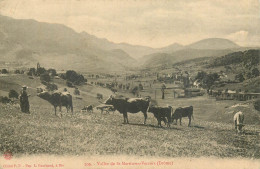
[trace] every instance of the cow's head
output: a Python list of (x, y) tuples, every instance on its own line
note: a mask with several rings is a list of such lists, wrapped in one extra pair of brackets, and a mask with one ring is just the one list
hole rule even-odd
[(45, 100), (49, 100), (51, 96), (51, 94), (49, 92), (45, 91), (42, 92), (37, 94), (37, 96)]
[(246, 125), (242, 124), (238, 124), (237, 127), (238, 125), (238, 131), (237, 129), (238, 133), (242, 133), (242, 128)]
[(112, 95), (103, 103), (105, 104), (109, 104), (110, 106), (113, 102), (114, 97)]
[(147, 112), (149, 112), (153, 113), (155, 108), (156, 107), (152, 106), (149, 105)]

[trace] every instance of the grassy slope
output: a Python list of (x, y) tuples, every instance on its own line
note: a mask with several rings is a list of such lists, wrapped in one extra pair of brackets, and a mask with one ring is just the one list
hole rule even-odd
[(142, 114), (135, 115), (129, 115), (130, 125), (122, 125), (122, 115), (117, 113), (109, 115), (102, 115), (98, 112), (91, 114), (86, 114), (76, 113), (75, 115), (67, 114), (62, 118), (58, 118), (53, 115), (53, 109), (48, 105), (32, 106), (32, 115), (21, 114), (18, 108), (9, 108), (5, 105), (1, 105), (1, 141), (0, 152), (8, 150), (12, 151), (15, 155), (28, 154), (43, 154), (47, 153), (54, 154), (60, 154), (83, 155), (98, 154), (102, 155), (109, 154), (135, 155), (166, 156), (174, 157), (181, 156), (197, 157), (202, 156), (233, 157), (239, 156), (260, 158), (259, 149), (259, 137), (253, 127), (246, 126), (246, 135), (242, 136), (236, 135), (231, 125), (212, 122), (208, 122), (197, 119), (193, 123), (193, 127), (189, 128), (186, 126), (188, 121), (184, 119), (183, 126), (172, 126), (171, 129), (157, 128), (155, 120), (150, 113), (146, 126), (141, 125), (143, 118)]
[[(259, 124), (254, 126), (249, 124), (257, 124), (258, 119), (246, 117), (245, 135), (236, 135), (233, 127), (232, 120), (231, 105), (238, 104), (234, 101), (222, 102), (216, 102), (212, 99), (204, 97), (189, 99), (177, 99), (157, 100), (159, 105), (173, 105), (174, 108), (182, 106), (194, 105), (194, 120), (191, 128), (187, 128), (188, 120), (183, 118), (183, 126), (176, 125), (172, 125), (170, 129), (156, 127), (157, 122), (150, 113), (148, 115), (147, 126), (141, 125), (143, 121), (143, 116), (140, 112), (136, 115), (129, 114), (130, 125), (122, 125), (123, 119), (122, 115), (117, 112), (107, 115), (105, 114), (101, 115), (99, 111), (95, 110), (93, 114), (85, 113), (80, 113), (80, 109), (84, 105), (88, 104), (92, 101), (97, 104), (97, 101), (87, 93), (103, 90), (109, 92), (103, 89), (89, 86), (80, 89), (86, 91), (86, 95), (82, 95), (83, 100), (74, 99), (73, 102), (75, 108), (74, 115), (66, 113), (63, 107), (64, 116), (61, 118), (54, 116), (54, 111), (51, 105), (33, 94), (30, 98), (31, 108), (31, 115), (21, 113), (18, 105), (0, 105), (0, 144), (0, 152), (10, 150), (17, 156), (27, 154), (55, 154), (88, 155), (95, 154), (112, 155), (129, 155), (133, 154), (138, 155), (179, 157), (180, 156), (196, 157), (203, 156), (232, 157), (260, 157), (259, 146), (259, 132), (260, 128)], [(57, 84), (62, 87), (62, 81)], [(247, 113), (252, 114), (257, 113), (248, 111)], [(17, 80), (17, 84), (24, 81)], [(31, 78), (26, 83), (30, 83)]]

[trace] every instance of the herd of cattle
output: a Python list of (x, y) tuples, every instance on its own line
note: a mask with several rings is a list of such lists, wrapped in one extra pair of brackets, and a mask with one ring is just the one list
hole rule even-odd
[[(177, 124), (178, 118), (181, 124), (182, 117), (189, 117), (189, 122), (188, 126), (190, 127), (191, 123), (191, 118), (193, 118), (193, 106), (185, 107), (178, 107), (173, 113), (173, 109), (171, 106), (165, 107), (151, 106), (151, 100), (149, 97), (145, 98), (118, 98), (111, 96), (104, 102), (104, 105), (95, 107), (101, 111), (101, 113), (106, 112), (113, 111), (117, 110), (121, 115), (123, 113), (124, 123), (129, 123), (127, 113), (135, 113), (142, 112), (144, 116), (144, 124), (146, 124), (147, 112), (153, 113), (158, 122), (158, 126), (162, 127), (161, 126), (161, 121), (163, 121), (168, 128), (170, 125), (175, 119)], [(51, 93), (44, 91), (37, 94), (42, 99), (46, 100), (54, 106), (55, 112), (55, 116), (57, 107), (59, 107), (61, 113), (61, 107), (64, 106), (67, 108), (67, 113), (70, 109), (73, 114), (72, 95), (67, 92), (63, 92)], [(244, 116), (242, 112), (237, 112), (234, 117), (235, 128), (238, 132), (242, 131)], [(85, 107), (80, 111), (84, 111), (93, 112), (94, 105), (90, 105)]]

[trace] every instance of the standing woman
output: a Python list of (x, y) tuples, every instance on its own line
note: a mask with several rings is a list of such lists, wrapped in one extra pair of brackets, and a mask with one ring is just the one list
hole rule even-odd
[(29, 101), (28, 97), (31, 95), (28, 95), (26, 90), (27, 88), (28, 87), (24, 85), (22, 88), (22, 90), (20, 96), (20, 103), (21, 111), (25, 113), (30, 113), (29, 108), (30, 108)]

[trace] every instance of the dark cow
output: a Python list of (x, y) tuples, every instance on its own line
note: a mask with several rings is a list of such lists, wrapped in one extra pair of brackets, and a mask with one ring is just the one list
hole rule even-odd
[(242, 127), (244, 126), (243, 121), (244, 123), (244, 114), (240, 111), (238, 112), (234, 115), (234, 122), (236, 131), (239, 133), (242, 131)]
[(82, 108), (81, 111), (82, 112), (84, 112), (85, 111), (93, 113), (93, 105), (87, 105), (89, 106), (84, 106), (83, 110)]
[(176, 120), (176, 124), (177, 124), (177, 120), (180, 119), (180, 126), (181, 124), (182, 117), (187, 117), (189, 118), (189, 122), (188, 126), (190, 127), (191, 121), (191, 116), (193, 119), (193, 106), (188, 106), (190, 107), (186, 107), (182, 108), (180, 107), (176, 109), (172, 116), (172, 121)]
[(129, 123), (128, 119), (127, 112), (132, 113), (136, 113), (141, 111), (144, 115), (144, 124), (146, 124), (147, 115), (147, 111), (149, 106), (150, 100), (141, 98), (115, 98), (112, 96), (110, 96), (105, 102), (105, 104), (109, 104), (114, 106), (114, 108), (122, 114), (123, 114), (124, 122), (125, 123)]
[[(165, 125), (167, 122), (167, 127), (170, 127), (171, 119), (172, 107), (170, 106), (166, 107), (149, 107), (148, 112), (149, 112), (153, 113), (158, 122), (158, 126), (162, 127), (161, 126), (161, 121), (164, 121)], [(166, 119), (167, 117), (167, 121)]]
[(39, 97), (47, 101), (53, 105), (55, 110), (55, 116), (56, 114), (56, 108), (59, 107), (60, 107), (60, 113), (61, 111), (61, 107), (64, 106), (67, 108), (67, 113), (70, 108), (72, 113), (73, 113), (73, 111), (72, 96), (67, 92), (62, 92), (64, 93), (58, 92), (52, 93), (52, 94), (46, 91), (44, 92), (42, 92), (38, 94)]

